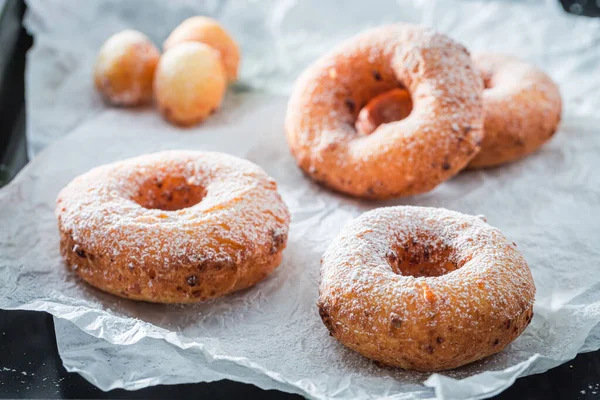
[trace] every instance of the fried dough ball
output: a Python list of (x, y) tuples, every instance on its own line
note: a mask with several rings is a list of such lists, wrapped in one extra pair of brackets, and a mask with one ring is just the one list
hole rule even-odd
[(111, 36), (104, 44), (99, 51), (94, 70), (94, 82), (97, 89), (106, 101), (114, 105), (123, 106), (134, 106), (150, 102), (152, 98), (152, 87), (154, 74), (160, 55), (158, 48), (154, 45), (146, 35), (134, 30), (125, 30)]
[(218, 109), (221, 105), (226, 88), (227, 78), (219, 53), (211, 47), (205, 44), (197, 42), (187, 42), (174, 47), (163, 54), (156, 69), (154, 85), (155, 97), (159, 110), (166, 119), (178, 125), (187, 126), (200, 122)]
[(211, 18), (202, 16), (196, 16), (187, 19), (174, 29), (163, 44), (163, 50), (166, 51), (182, 43), (191, 41), (204, 43), (214, 48), (220, 52), (227, 75), (228, 81), (235, 81), (237, 77), (240, 58), (240, 51), (238, 45), (226, 31), (221, 26), (217, 21)]

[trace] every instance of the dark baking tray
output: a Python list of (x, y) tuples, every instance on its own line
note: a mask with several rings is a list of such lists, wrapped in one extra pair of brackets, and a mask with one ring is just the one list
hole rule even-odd
[[(175, 385), (162, 385), (135, 391), (115, 390), (103, 393), (76, 373), (68, 373), (63, 367), (57, 350), (53, 319), (49, 314), (38, 312), (0, 310), (0, 398), (81, 398), (88, 399), (111, 398), (158, 399), (183, 398), (230, 399), (298, 399), (302, 397), (273, 390), (265, 391), (255, 386), (226, 380), (210, 383)], [(0, 15), (0, 186), (8, 183), (27, 161), (25, 130), (24, 73), (26, 51), (31, 46), (32, 40), (20, 25), (25, 7), (21, 0), (6, 0)], [(578, 355), (575, 359), (545, 373), (518, 379), (514, 385), (496, 398), (501, 399), (591, 399), (600, 398), (600, 351)], [(600, 9), (595, 0), (573, 1), (561, 0), (566, 11), (589, 16), (600, 16)]]

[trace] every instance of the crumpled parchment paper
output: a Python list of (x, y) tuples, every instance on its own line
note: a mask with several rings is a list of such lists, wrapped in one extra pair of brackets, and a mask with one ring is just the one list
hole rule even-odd
[[(85, 2), (31, 1), (26, 24), (36, 37), (27, 71), (28, 137), (32, 154), (63, 135), (33, 160), (12, 183), (0, 192), (0, 308), (46, 310), (65, 321), (56, 325), (60, 353), (68, 369), (79, 372), (102, 389), (118, 387), (133, 389), (158, 384), (208, 381), (227, 378), (301, 394), (313, 398), (482, 398), (501, 392), (519, 376), (540, 372), (573, 358), (577, 352), (600, 348), (600, 251), (596, 244), (600, 233), (599, 184), (600, 119), (593, 115), (599, 103), (600, 21), (564, 15), (551, 3), (383, 1), (349, 1), (342, 6), (316, 1), (180, 2)], [(497, 50), (520, 56), (546, 69), (559, 82), (565, 102), (564, 122), (555, 138), (539, 152), (525, 160), (494, 170), (463, 173), (428, 194), (384, 203), (362, 202), (334, 194), (308, 181), (296, 167), (282, 135), (286, 98), (293, 79), (310, 61), (343, 38), (370, 26), (397, 20), (427, 24), (456, 37), (472, 49)], [(138, 154), (176, 148), (218, 150), (246, 158), (264, 167), (277, 181), (293, 218), (283, 263), (268, 279), (251, 289), (215, 301), (184, 307), (151, 305), (114, 298), (81, 283), (65, 269), (58, 252), (58, 236), (53, 212), (55, 195), (70, 179), (94, 166)], [(455, 371), (431, 375), (380, 368), (329, 338), (315, 308), (320, 255), (346, 222), (370, 208), (395, 204), (437, 206), (485, 216), (519, 246), (531, 266), (537, 289), (534, 321), (521, 337), (502, 353)], [(201, 126), (184, 130), (167, 125), (152, 109), (126, 110), (106, 108), (92, 89), (90, 75), (95, 52), (107, 35), (126, 27), (140, 28), (159, 43), (180, 20), (197, 12), (217, 16), (241, 43), (244, 55), (241, 80), (229, 94), (221, 111)]]

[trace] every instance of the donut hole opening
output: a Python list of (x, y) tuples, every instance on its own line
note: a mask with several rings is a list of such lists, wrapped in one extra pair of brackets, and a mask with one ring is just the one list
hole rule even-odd
[(433, 242), (429, 240), (413, 240), (408, 243), (401, 244), (392, 249), (388, 255), (389, 264), (394, 273), (405, 276), (422, 277), (437, 277), (442, 276), (460, 268), (454, 256), (455, 250), (450, 246), (437, 242)]
[(492, 89), (495, 85), (491, 71), (480, 71), (482, 80), (483, 82), (484, 89)]
[(403, 88), (395, 88), (379, 95), (370, 100), (360, 111), (356, 120), (355, 127), (358, 133), (364, 135), (371, 135), (380, 125), (404, 119), (409, 116), (412, 111), (413, 104), (409, 91)]
[(491, 89), (493, 86), (492, 78), (490, 77), (484, 77), (483, 81), (484, 89)]
[(182, 177), (168, 177), (163, 179), (155, 179), (144, 182), (139, 188), (136, 194), (132, 199), (141, 206), (148, 209), (157, 209), (167, 211), (174, 211), (190, 207), (200, 203), (207, 193), (205, 187), (195, 184), (190, 184), (186, 178)]

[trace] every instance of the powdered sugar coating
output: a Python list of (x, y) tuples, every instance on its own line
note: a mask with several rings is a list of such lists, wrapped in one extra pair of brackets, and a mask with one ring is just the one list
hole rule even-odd
[[(286, 130), (288, 141), (300, 167), (316, 180), (345, 193), (362, 197), (383, 198), (415, 194), (430, 190), (459, 171), (475, 155), (483, 134), (483, 119), (481, 103), (482, 81), (472, 66), (469, 54), (464, 47), (444, 35), (423, 27), (406, 24), (397, 24), (374, 29), (350, 39), (309, 67), (298, 79), (289, 102), (286, 118)], [(414, 106), (410, 115), (401, 121), (380, 125), (374, 133), (368, 136), (357, 134), (354, 123), (361, 108), (377, 95), (398, 87), (405, 87), (411, 94)]]
[[(290, 218), (289, 212), (276, 190), (277, 185), (261, 168), (245, 160), (221, 153), (186, 151), (169, 151), (133, 158), (96, 168), (76, 178), (59, 193), (56, 211), (60, 229), (69, 245), (64, 251), (84, 254), (73, 268), (88, 268), (90, 274), (98, 274), (94, 267), (103, 262), (106, 284), (111, 286), (111, 280), (132, 281), (132, 285), (122, 295), (133, 298), (140, 289), (134, 285), (144, 281), (142, 293), (151, 294), (161, 289), (159, 284), (170, 285), (180, 270), (184, 272), (180, 285), (187, 280), (190, 287), (202, 287), (207, 271), (216, 270), (222, 275), (229, 269), (236, 280), (214, 283), (216, 293), (196, 295), (202, 299), (222, 294), (234, 288), (245, 279), (253, 264), (265, 264), (278, 257), (285, 246)], [(133, 200), (140, 199), (151, 202), (160, 194), (162, 185), (171, 185), (184, 182), (174, 190), (196, 188), (205, 194), (200, 202), (189, 207), (170, 211), (146, 208)]]
[[(532, 276), (524, 258), (502, 234), (479, 218), (439, 208), (401, 206), (378, 209), (365, 213), (345, 227), (328, 248), (322, 260), (319, 305), (324, 321), (332, 333), (345, 344), (367, 356), (391, 365), (426, 370), (453, 368), (499, 351), (518, 336), (528, 323), (535, 293)], [(417, 277), (403, 274), (414, 264), (426, 264), (431, 259), (442, 275)], [(444, 270), (444, 265), (450, 265), (450, 272)], [(404, 267), (394, 267), (398, 260)]]
[(483, 97), (485, 120), (485, 134), (481, 150), (469, 164), (469, 168), (491, 167), (521, 158), (535, 151), (553, 136), (561, 119), (562, 103), (558, 86), (547, 74), (530, 64), (508, 55), (493, 53), (478, 53), (473, 55), (474, 64), (480, 70), (486, 85)]

